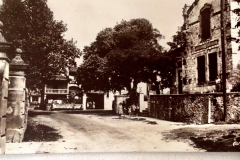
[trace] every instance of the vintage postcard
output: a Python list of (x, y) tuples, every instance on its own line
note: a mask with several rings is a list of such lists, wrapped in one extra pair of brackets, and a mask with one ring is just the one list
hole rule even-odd
[(1, 136), (0, 147), (1, 153), (6, 155), (73, 153), (145, 153), (189, 152), (240, 152), (240, 82), (239, 21), (240, 10), (239, 0), (183, 0), (179, 1), (169, 0), (67, 0), (2, 0), (0, 14), (0, 75), (1, 85), (0, 114)]

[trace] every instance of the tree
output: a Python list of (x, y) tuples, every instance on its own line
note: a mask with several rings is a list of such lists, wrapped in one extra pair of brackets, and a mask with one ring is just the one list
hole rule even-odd
[[(235, 92), (239, 92), (240, 90), (240, 63), (239, 65), (238, 63), (237, 68), (233, 69), (230, 74), (229, 77), (228, 81), (233, 85), (232, 90), (230, 91)], [(238, 27), (236, 28), (240, 27), (240, 18), (239, 20), (240, 12), (240, 8), (237, 8), (233, 10), (233, 14), (234, 12), (238, 17), (237, 22), (235, 27)], [(240, 42), (240, 39), (239, 38), (235, 41), (238, 43)], [(240, 3), (240, 0), (233, 0), (236, 2)], [(239, 37), (240, 36), (240, 30), (238, 33)], [(240, 45), (238, 49), (239, 51), (240, 49)]]
[[(234, 13), (239, 17), (240, 15), (240, 8), (237, 8), (233, 10), (233, 14)], [(239, 27), (240, 25), (240, 20), (238, 17), (238, 23), (237, 21), (236, 27)], [(240, 1), (240, 0), (235, 0), (233, 1), (238, 2), (239, 5)], [(240, 36), (240, 31), (239, 34)]]
[[(155, 83), (156, 79), (157, 71), (161, 71), (160, 74), (164, 73), (165, 66), (158, 63), (166, 64), (168, 57), (164, 52), (163, 47), (159, 45), (158, 41), (162, 39), (163, 37), (157, 29), (153, 28), (152, 24), (148, 20), (144, 19), (133, 19), (129, 21), (124, 20), (113, 28), (107, 28), (103, 30), (98, 34), (96, 39), (90, 46), (86, 46), (83, 51), (85, 56), (83, 66), (90, 68), (94, 68), (94, 65), (89, 63), (89, 58), (92, 54), (102, 58), (107, 59), (104, 73), (106, 77), (105, 82), (109, 84), (108, 89), (115, 91), (125, 88), (129, 91), (129, 94), (136, 94), (137, 84), (140, 82)], [(93, 74), (98, 74), (97, 68), (90, 73)], [(83, 84), (89, 82), (77, 80)], [(90, 80), (97, 82), (94, 78)], [(89, 74), (85, 74), (86, 77)], [(94, 83), (95, 85), (98, 83)], [(102, 87), (106, 87), (102, 85)]]
[(178, 30), (175, 35), (172, 36), (172, 42), (168, 42), (166, 43), (170, 46), (170, 50), (174, 50), (179, 48), (183, 48), (186, 47), (186, 41), (187, 43), (186, 37), (186, 33), (184, 33), (184, 29), (185, 27), (184, 25), (180, 27), (178, 27)]
[(167, 67), (165, 71), (165, 76), (170, 78), (169, 79), (171, 84), (173, 83), (173, 79), (170, 79), (174, 77), (173, 75), (177, 73), (175, 73), (176, 69), (175, 65), (176, 61), (176, 57), (182, 56), (181, 53), (183, 53), (185, 51), (187, 42), (188, 42), (185, 31), (184, 31), (186, 28), (184, 24), (183, 26), (179, 27), (175, 35), (172, 36), (172, 42), (167, 42), (167, 43), (170, 47), (169, 51), (167, 53), (169, 58), (168, 61), (169, 65), (167, 65)]
[(23, 57), (24, 61), (30, 65), (30, 71), (27, 77), (27, 87), (31, 90), (38, 88), (42, 91), (42, 99), (43, 101), (44, 84), (47, 79), (51, 79), (53, 75), (60, 74), (66, 74), (67, 70), (66, 69), (67, 67), (76, 65), (74, 60), (80, 56), (80, 50), (76, 47), (76, 43), (72, 40), (68, 41), (63, 38), (63, 33), (67, 31), (66, 25), (62, 21), (58, 21), (54, 20), (52, 11), (48, 8), (47, 4), (47, 0), (7, 0), (1, 8), (0, 14), (1, 20), (4, 24), (3, 31), (5, 37), (7, 41), (12, 42), (15, 48), (21, 48), (24, 53)]
[(108, 78), (106, 73), (107, 71), (107, 60), (106, 58), (102, 58), (97, 55), (90, 55), (86, 61), (78, 68), (77, 75), (77, 80), (78, 84), (81, 84), (81, 86), (87, 93), (87, 91), (96, 90), (94, 91), (100, 90), (104, 90), (102, 91), (108, 90)]

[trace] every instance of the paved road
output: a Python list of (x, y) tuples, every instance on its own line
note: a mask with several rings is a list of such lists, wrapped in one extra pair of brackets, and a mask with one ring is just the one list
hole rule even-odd
[[(26, 145), (24, 152), (18, 149), (20, 153), (63, 153), (86, 152), (172, 152), (201, 151), (192, 147), (189, 143), (185, 142), (169, 141), (163, 140), (162, 133), (177, 128), (183, 127), (181, 123), (176, 123), (158, 120), (157, 119), (140, 117), (128, 117), (119, 119), (119, 117), (105, 112), (88, 113), (84, 113), (60, 112), (35, 112), (31, 113), (35, 115), (32, 119), (38, 123), (49, 126), (58, 130), (62, 138), (55, 142), (41, 142), (25, 143), (21, 145)], [(8, 150), (7, 153), (13, 153), (12, 150)], [(26, 147), (32, 148), (27, 151)], [(15, 153), (18, 151), (15, 148)]]

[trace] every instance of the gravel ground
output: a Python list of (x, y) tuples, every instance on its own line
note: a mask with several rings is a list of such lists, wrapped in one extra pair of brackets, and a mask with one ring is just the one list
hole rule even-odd
[(216, 151), (239, 151), (239, 147), (233, 147), (232, 145), (233, 141), (240, 129), (240, 125), (215, 125), (211, 124), (207, 125), (187, 125), (182, 123), (178, 123), (143, 117), (130, 117), (128, 116), (120, 118), (110, 112), (79, 112), (57, 111), (50, 112), (42, 111), (31, 111), (29, 114), (28, 125), (23, 144), (7, 144), (7, 154), (45, 153), (71, 153), (94, 152), (146, 152), (193, 152)]

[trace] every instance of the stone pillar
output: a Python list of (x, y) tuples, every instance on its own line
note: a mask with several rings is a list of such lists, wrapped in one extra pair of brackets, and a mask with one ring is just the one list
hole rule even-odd
[(6, 41), (2, 35), (2, 31), (1, 29), (3, 25), (2, 26), (2, 22), (0, 22), (0, 81), (1, 85), (0, 100), (0, 154), (4, 154), (5, 153), (6, 135), (5, 137), (6, 125), (6, 112), (8, 100), (8, 92), (9, 74), (9, 64), (10, 60), (8, 58), (6, 53), (9, 48), (10, 48), (11, 44), (11, 43), (6, 42)]
[(28, 68), (28, 65), (24, 63), (25, 62), (21, 59), (21, 55), (22, 51), (19, 49), (16, 50), (16, 55), (13, 59), (10, 64), (10, 68), (9, 81), (10, 81), (8, 95), (8, 99), (7, 116), (6, 137), (6, 141), (9, 142), (17, 143), (22, 142), (24, 135), (25, 129), (26, 131), (27, 119), (26, 88), (26, 82), (25, 73)]
[(83, 110), (86, 110), (86, 100), (87, 98), (86, 93), (83, 93), (83, 98), (82, 102)]
[(208, 98), (208, 124), (212, 123), (211, 122), (211, 117), (212, 119), (211, 115), (212, 111), (211, 102), (211, 98)]
[(146, 109), (144, 105), (144, 94), (141, 94), (140, 92), (139, 97), (139, 102), (140, 112), (141, 112), (145, 109)]

